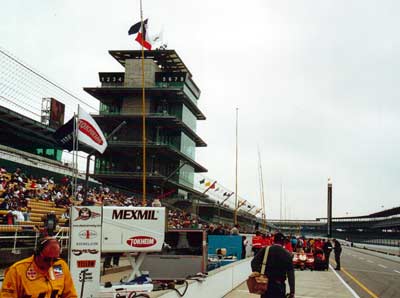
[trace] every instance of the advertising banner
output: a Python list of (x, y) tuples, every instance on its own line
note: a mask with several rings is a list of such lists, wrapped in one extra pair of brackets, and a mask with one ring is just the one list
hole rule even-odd
[(164, 242), (165, 230), (165, 208), (161, 207), (129, 207), (105, 206), (103, 209), (103, 222), (102, 245), (102, 252), (150, 252), (161, 251)]
[(57, 129), (63, 125), (64, 123), (65, 105), (62, 103), (53, 98), (51, 98), (50, 108), (50, 112), (49, 125), (52, 128)]
[(101, 235), (102, 231), (101, 227), (102, 221), (102, 209), (98, 206), (83, 207), (77, 206), (73, 206), (70, 213), (71, 217), (70, 250), (69, 254), (70, 256), (70, 271), (73, 272), (73, 279), (78, 295), (81, 293), (83, 286), (83, 294), (82, 298), (94, 298), (99, 290), (100, 274), (101, 246)]
[(104, 135), (102, 131), (92, 116), (79, 106), (78, 112), (78, 116), (79, 120), (78, 125), (79, 132), (78, 133), (78, 141), (83, 143), (89, 146), (103, 154), (108, 145)]

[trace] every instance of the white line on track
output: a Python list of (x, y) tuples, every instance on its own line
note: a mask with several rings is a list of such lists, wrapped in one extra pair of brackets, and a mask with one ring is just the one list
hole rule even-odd
[(386, 269), (387, 267), (381, 264), (378, 264), (378, 266), (379, 266)]
[(400, 274), (400, 271), (395, 270), (393, 271)]
[(354, 272), (362, 272), (378, 274), (383, 275), (381, 274), (386, 275), (396, 275), (396, 273), (392, 272), (385, 271), (371, 270), (366, 270), (349, 267), (345, 268)]
[(360, 296), (346, 283), (340, 275), (336, 272), (332, 266), (333, 265), (329, 265), (330, 268), (337, 277), (350, 292), (353, 296), (355, 298), (360, 298)]

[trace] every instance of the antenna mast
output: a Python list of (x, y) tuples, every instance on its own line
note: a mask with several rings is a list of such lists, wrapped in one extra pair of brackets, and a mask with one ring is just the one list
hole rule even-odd
[(260, 193), (260, 197), (262, 212), (262, 218), (263, 228), (265, 231), (266, 227), (266, 210), (265, 206), (264, 187), (262, 169), (261, 156), (259, 148), (258, 149), (258, 161), (259, 179)]

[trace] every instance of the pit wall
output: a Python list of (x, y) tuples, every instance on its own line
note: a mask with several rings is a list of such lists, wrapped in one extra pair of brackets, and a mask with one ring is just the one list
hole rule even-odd
[[(207, 278), (203, 282), (193, 281), (189, 281), (189, 285), (186, 293), (183, 297), (188, 298), (219, 298), (223, 297), (247, 279), (251, 272), (250, 261), (251, 263), (252, 258), (246, 258), (246, 259), (221, 267), (210, 272)], [(169, 298), (181, 298), (175, 291), (168, 291), (168, 292), (159, 296), (152, 296), (150, 297)], [(177, 288), (181, 293), (184, 289), (184, 286)]]

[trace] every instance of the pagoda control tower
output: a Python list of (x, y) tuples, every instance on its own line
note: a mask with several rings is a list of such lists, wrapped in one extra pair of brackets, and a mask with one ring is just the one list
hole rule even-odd
[[(162, 194), (167, 197), (186, 199), (193, 195), (198, 197), (203, 195), (193, 189), (195, 172), (207, 172), (206, 168), (195, 161), (195, 147), (207, 147), (205, 143), (196, 132), (197, 120), (205, 120), (206, 118), (197, 105), (201, 92), (192, 79), (192, 75), (175, 50), (153, 50), (144, 52), (145, 87), (146, 109), (146, 157), (147, 163), (146, 170), (146, 193), (148, 198), (157, 197)], [(99, 72), (99, 79), (102, 87), (89, 87), (83, 89), (100, 101), (100, 115), (92, 115), (104, 133), (109, 133), (123, 121), (128, 122), (109, 141), (108, 147), (104, 154), (95, 158), (95, 165), (94, 178), (107, 184), (126, 189), (136, 194), (140, 198), (142, 194), (142, 84), (142, 52), (138, 50), (108, 52), (125, 68), (125, 72)]]

